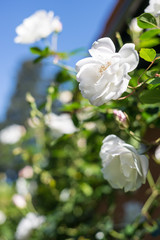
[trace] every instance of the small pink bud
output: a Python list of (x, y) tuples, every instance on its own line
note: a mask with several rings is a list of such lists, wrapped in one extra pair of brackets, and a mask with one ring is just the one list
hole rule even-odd
[(25, 166), (24, 168), (19, 171), (19, 176), (27, 179), (30, 178), (32, 178), (33, 174), (33, 168), (30, 166)]
[(115, 116), (117, 121), (122, 125), (125, 127), (129, 126), (128, 125), (128, 117), (126, 113), (121, 111), (122, 110), (114, 109), (113, 112)]
[(160, 77), (160, 74), (156, 73), (155, 76), (156, 77)]

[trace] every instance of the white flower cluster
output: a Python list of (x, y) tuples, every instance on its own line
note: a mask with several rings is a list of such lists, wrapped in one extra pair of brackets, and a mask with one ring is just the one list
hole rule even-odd
[(17, 35), (15, 39), (15, 41), (16, 43), (27, 44), (33, 43), (40, 40), (40, 39), (48, 37), (51, 33), (56, 32), (58, 32), (57, 33), (62, 31), (62, 24), (59, 19), (58, 17), (54, 17), (54, 13), (51, 11), (47, 12), (44, 10), (39, 10), (29, 17), (23, 20), (23, 23), (16, 28), (16, 31)]
[[(110, 38), (106, 37), (94, 42), (89, 52), (91, 56), (78, 61), (76, 65), (77, 75), (77, 79), (82, 95), (89, 100), (92, 105), (99, 106), (112, 100), (118, 99), (127, 89), (130, 78), (131, 77), (127, 74), (136, 68), (139, 62), (139, 57), (137, 52), (133, 43), (126, 43), (117, 53), (114, 44)], [(143, 155), (139, 155), (133, 146), (126, 143), (114, 135), (110, 135), (104, 139), (100, 154), (102, 161), (103, 168), (102, 171), (105, 179), (108, 180), (113, 188), (124, 188), (125, 191), (133, 191), (140, 187), (145, 181), (148, 169), (148, 159)], [(28, 18), (24, 19), (23, 23), (15, 29), (18, 35), (15, 39), (15, 42), (20, 43), (33, 43), (43, 38), (47, 37), (54, 32), (60, 32), (62, 29), (62, 25), (58, 18), (54, 17), (54, 13), (42, 10), (36, 12)], [(65, 134), (72, 134), (78, 130), (74, 125), (70, 115), (66, 114), (56, 115), (55, 113), (51, 113), (44, 116), (45, 123), (51, 130), (54, 138), (58, 138)], [(154, 10), (155, 7), (160, 8), (157, 0), (150, 0), (150, 7), (147, 8)], [(118, 118), (122, 121), (126, 121), (126, 116), (121, 112), (117, 110), (115, 113)], [(16, 232), (25, 221), (28, 225), (28, 218), (33, 219), (33, 213), (29, 214), (20, 223)], [(136, 31), (140, 31), (133, 21), (130, 27), (135, 28), (136, 26)], [(28, 228), (32, 229), (36, 228), (34, 224), (31, 228), (30, 224)], [(60, 96), (63, 103), (64, 101), (63, 96)], [(17, 237), (17, 239), (25, 239), (22, 237)]]
[(45, 217), (43, 216), (39, 216), (36, 214), (31, 212), (29, 213), (20, 221), (16, 230), (15, 236), (17, 240), (25, 240), (29, 239), (30, 236), (33, 230), (38, 228), (41, 224), (45, 222)]
[[(139, 57), (135, 49), (135, 45), (131, 43), (125, 44), (117, 54), (115, 51), (115, 47), (111, 39), (106, 37), (107, 38), (102, 38), (93, 43), (92, 47), (89, 51), (91, 57), (88, 57), (77, 62), (76, 66), (77, 74), (77, 80), (79, 83), (79, 88), (83, 96), (89, 100), (91, 104), (98, 106), (108, 102), (108, 101), (118, 99), (127, 89), (130, 77), (127, 73), (134, 70), (137, 66), (139, 61)], [(148, 170), (148, 159), (143, 155), (139, 155), (133, 146), (127, 144), (116, 136), (114, 135), (109, 135), (103, 140), (103, 144), (101, 148), (100, 155), (103, 167), (102, 171), (105, 179), (110, 183), (113, 188), (118, 188), (123, 189), (126, 191), (133, 191), (139, 188), (143, 182), (144, 184)], [(117, 110), (113, 113), (116, 114), (120, 121), (126, 120), (126, 116), (120, 111)]]

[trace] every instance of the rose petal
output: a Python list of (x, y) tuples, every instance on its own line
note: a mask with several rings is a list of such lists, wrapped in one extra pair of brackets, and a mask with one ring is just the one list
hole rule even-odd
[(128, 72), (129, 72), (135, 69), (137, 66), (139, 62), (139, 57), (136, 51), (135, 50), (135, 45), (131, 43), (130, 43), (123, 45), (124, 46), (120, 49), (119, 53), (121, 56), (121, 64), (127, 63), (129, 66)]
[(103, 64), (108, 63), (106, 62), (110, 61), (111, 58), (113, 54), (113, 52), (109, 49), (102, 47), (97, 48), (99, 49), (90, 49), (89, 52), (92, 57), (99, 60)]
[(103, 175), (104, 173), (104, 178), (109, 181), (112, 187), (115, 188), (123, 188), (124, 184), (125, 184), (125, 180), (123, 175), (120, 171), (119, 173), (120, 166), (120, 162), (118, 158), (113, 158), (109, 165), (102, 169)]
[(96, 64), (100, 64), (100, 62), (95, 59), (92, 58), (92, 57), (89, 57), (82, 59), (77, 62), (76, 65), (76, 70), (77, 72), (80, 71), (81, 67), (82, 67), (87, 64), (93, 64), (91, 63)]
[(145, 178), (147, 174), (148, 170), (149, 164), (148, 158), (144, 155), (141, 155), (140, 157), (140, 161), (142, 169), (143, 179), (145, 183)]
[(92, 46), (92, 49), (96, 49), (102, 47), (107, 49), (113, 52), (112, 53), (116, 52), (115, 51), (115, 47), (113, 42), (110, 38), (106, 37), (104, 38), (102, 38), (97, 41), (94, 42)]
[(80, 68), (80, 70), (77, 75), (77, 80), (80, 82), (84, 82), (82, 83), (86, 86), (90, 86), (91, 83), (91, 87), (96, 81), (97, 83), (97, 81), (100, 77), (99, 69), (101, 65), (99, 64), (92, 63), (90, 64), (91, 63), (87, 64)]
[[(132, 153), (128, 151), (129, 152), (126, 152), (122, 154), (120, 154), (120, 156), (121, 168), (120, 166), (122, 173), (123, 171), (124, 176), (128, 178), (131, 174), (132, 170), (136, 168), (136, 167), (134, 163), (133, 156), (132, 158)], [(130, 159), (130, 161), (127, 160)]]

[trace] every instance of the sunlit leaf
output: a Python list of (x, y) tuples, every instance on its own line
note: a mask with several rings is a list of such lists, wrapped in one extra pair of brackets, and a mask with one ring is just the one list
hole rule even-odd
[(160, 38), (156, 37), (148, 39), (146, 39), (142, 41), (141, 39), (140, 43), (140, 47), (143, 48), (147, 48), (156, 46), (160, 44)]
[(153, 49), (145, 48), (141, 48), (140, 53), (140, 57), (147, 61), (152, 62), (156, 56), (156, 51)]
[(160, 34), (160, 29), (154, 29), (147, 31), (141, 34), (140, 39), (141, 40), (143, 40), (150, 39), (158, 34)]

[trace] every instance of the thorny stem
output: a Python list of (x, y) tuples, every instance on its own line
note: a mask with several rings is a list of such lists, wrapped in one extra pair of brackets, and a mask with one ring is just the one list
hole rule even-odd
[(134, 91), (135, 93), (135, 88), (131, 93), (126, 96), (119, 98), (117, 99), (119, 100), (123, 100), (127, 98), (132, 95), (133, 95)]
[(149, 80), (152, 78), (149, 78), (147, 79), (143, 82), (140, 83), (135, 87), (128, 86), (128, 88), (134, 89), (131, 93), (126, 96), (120, 98), (117, 100), (123, 100), (132, 95), (135, 93), (136, 89), (143, 85)]

